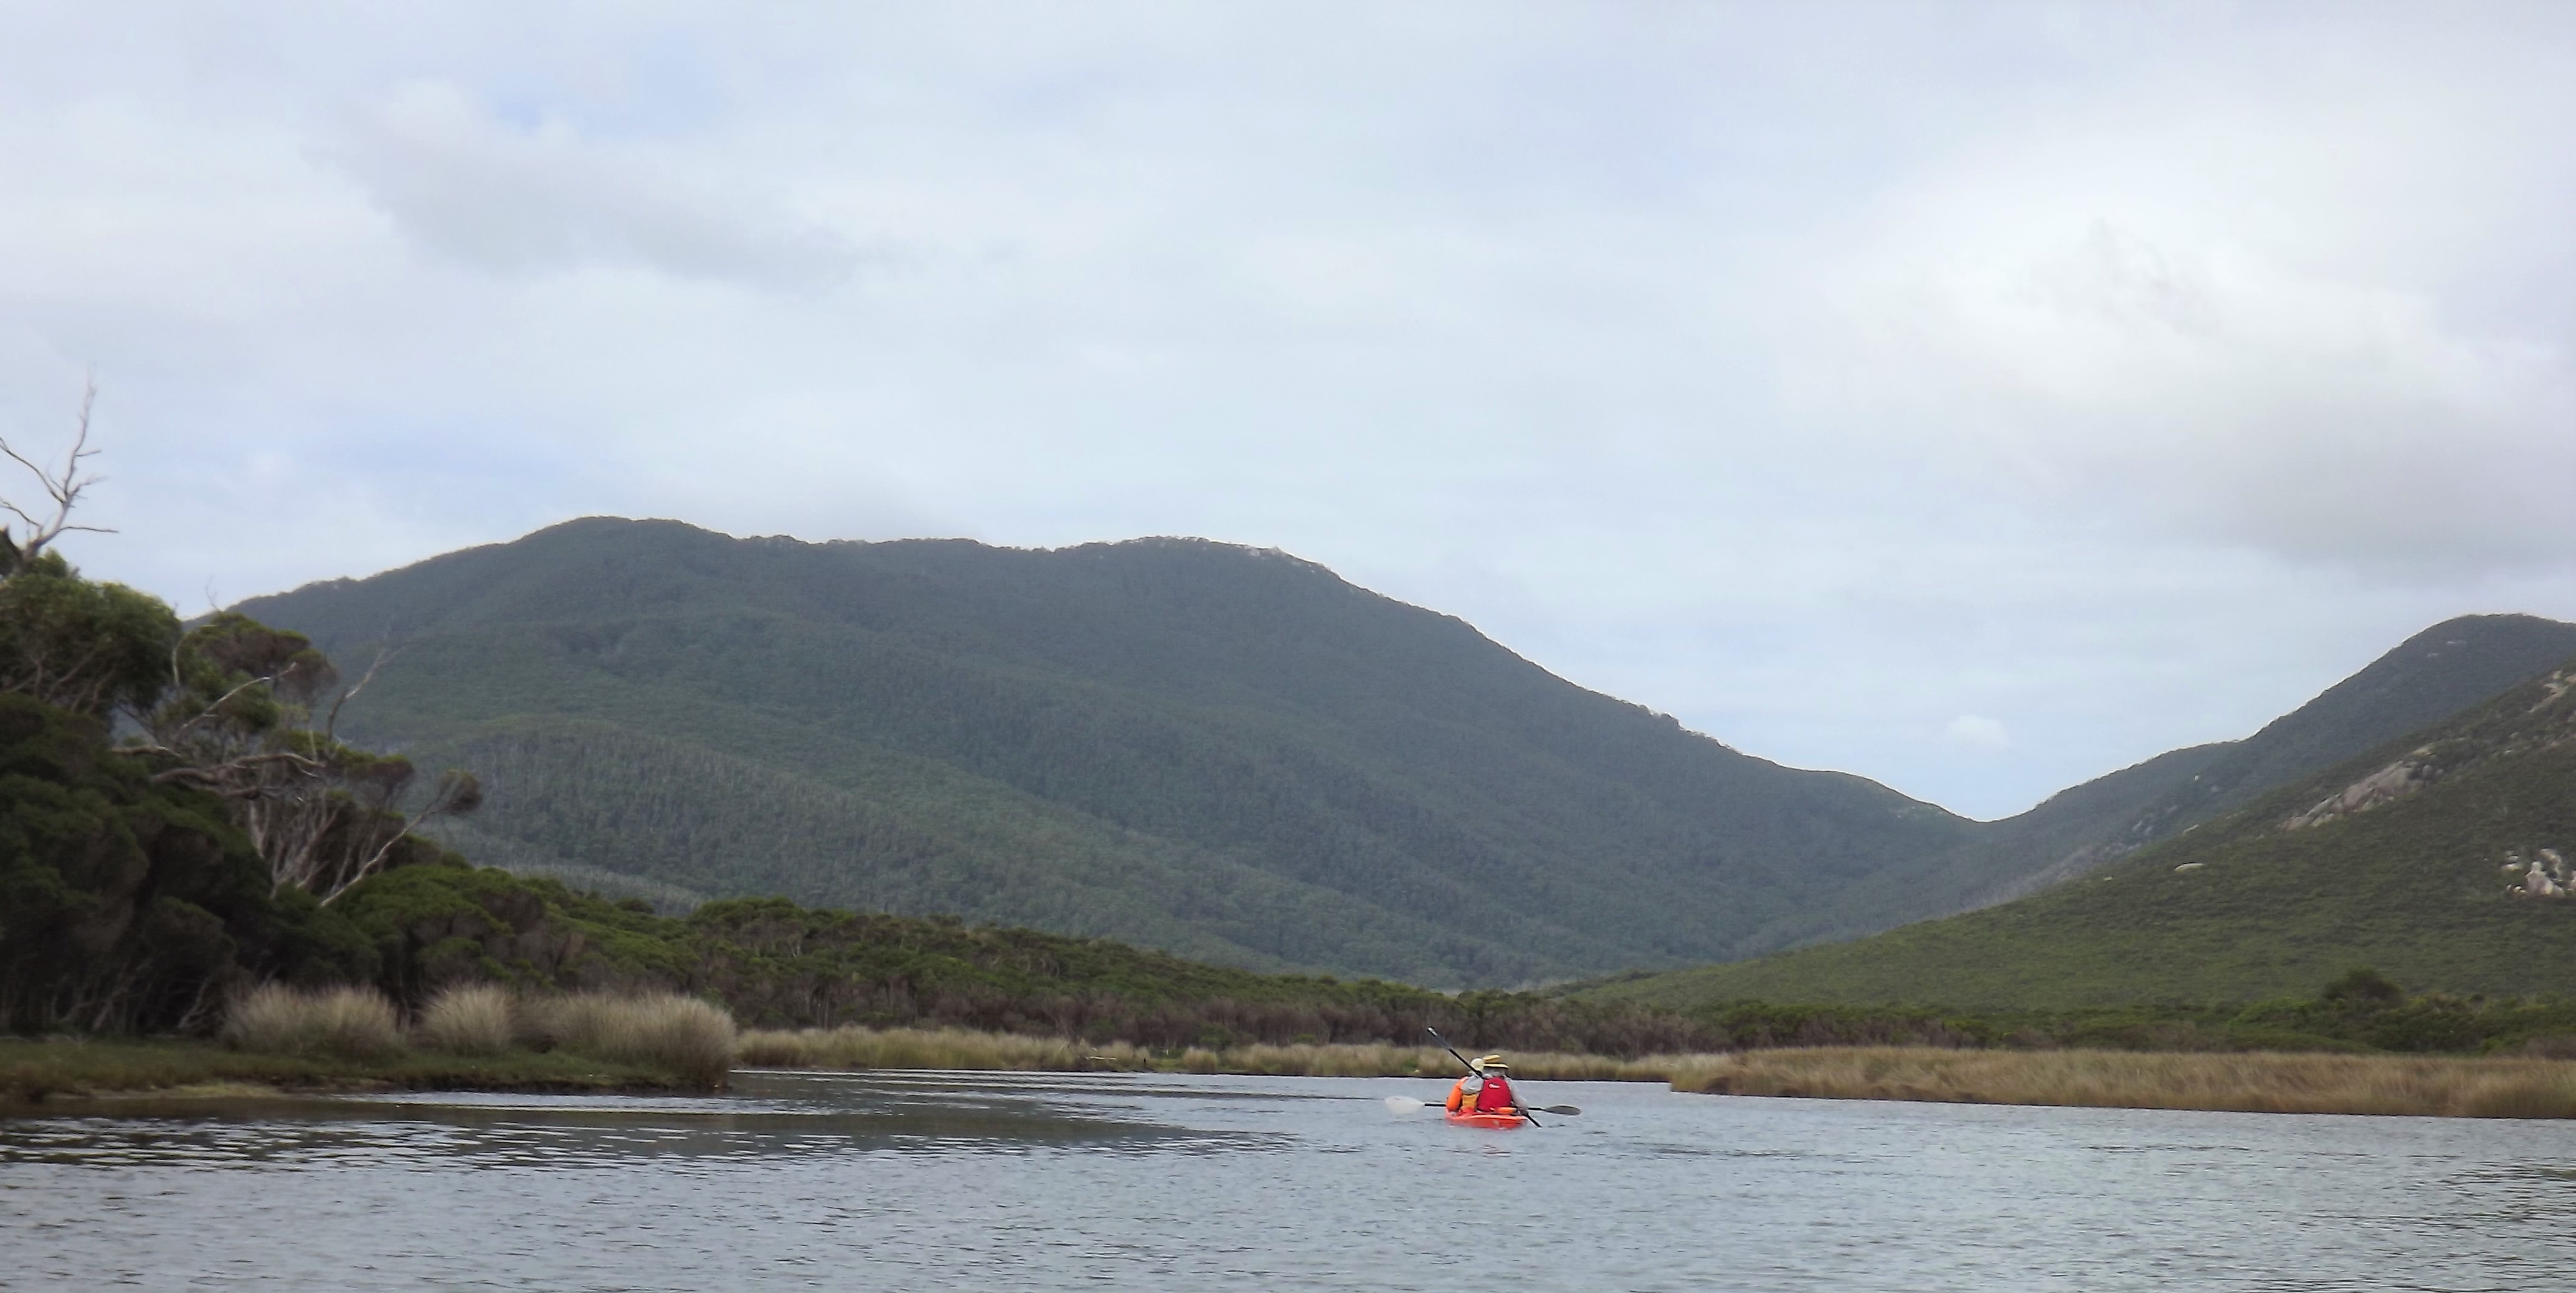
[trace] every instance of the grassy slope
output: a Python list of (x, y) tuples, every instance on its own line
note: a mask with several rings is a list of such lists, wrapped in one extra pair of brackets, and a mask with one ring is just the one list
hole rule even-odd
[[(2507, 851), (2576, 850), (2576, 695), (2543, 680), (2515, 688), (2466, 716), (2259, 799), (2244, 809), (2090, 876), (2014, 903), (1849, 943), (1603, 985), (1585, 995), (1687, 1007), (1726, 999), (1939, 1005), (1970, 1009), (2051, 1009), (2144, 1001), (2191, 1002), (2242, 1000), (2310, 991), (2343, 968), (2365, 962), (2412, 988), (2514, 996), (2558, 989), (2576, 978), (2576, 904), (2511, 897), (2498, 867)], [(2283, 821), (2418, 748), (2458, 767), (2417, 794), (2307, 829), (2285, 829)]]
[(2025, 814), (1989, 824), (1966, 842), (1910, 871), (1901, 885), (1855, 887), (1826, 905), (1777, 920), (1763, 933), (1774, 945), (1853, 938), (1919, 918), (1982, 908), (2038, 891), (2141, 847), (2173, 836), (2230, 809), (2453, 716), (2576, 655), (2576, 625), (2521, 615), (2462, 616), (2428, 628), (2247, 739), (2179, 749), (2064, 791)]

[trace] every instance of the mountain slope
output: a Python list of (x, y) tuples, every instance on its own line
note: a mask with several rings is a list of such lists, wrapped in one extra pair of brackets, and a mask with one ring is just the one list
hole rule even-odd
[(2047, 888), (2149, 844), (2174, 836), (2263, 793), (2310, 776), (2467, 709), (2576, 655), (2576, 624), (2507, 613), (2456, 617), (2415, 634), (2359, 671), (2245, 739), (2180, 749), (2062, 792), (2026, 813), (1991, 824), (1957, 847), (1910, 870), (1903, 892), (1861, 887), (1765, 929), (1763, 939), (1782, 945), (1859, 936), (1927, 915), (1976, 910)]
[(1824, 885), (1866, 883), (1968, 838), (1974, 824), (1854, 776), (1783, 769), (1682, 729), (1670, 718), (1560, 681), (1452, 619), (1374, 595), (1286, 555), (1197, 541), (1149, 540), (1032, 553), (959, 542), (833, 543), (730, 539), (674, 523), (586, 520), (361, 581), (323, 583), (240, 607), (265, 621), (306, 632), (353, 667), (388, 637), (402, 650), (342, 721), (350, 734), (486, 771), (493, 794), (475, 828), (565, 861), (713, 894), (782, 892), (806, 902), (932, 912), (1119, 937), (1248, 966), (1373, 972), (1435, 984), (1503, 984), (1759, 951), (1742, 941)]
[(491, 860), (657, 896), (785, 894), (807, 903), (968, 917), (1120, 939), (1249, 968), (1371, 973), (1437, 985), (1500, 985), (1740, 957), (1964, 910), (2118, 852), (2185, 817), (2162, 805), (2232, 758), (2229, 794), (2415, 725), (2414, 715), (2546, 667), (2535, 646), (2576, 627), (2507, 616), (2453, 621), (2425, 638), (2465, 644), (2401, 669), (2404, 647), (2319, 699), (2333, 721), (2285, 721), (2244, 742), (2180, 750), (2075, 788), (2012, 820), (1975, 824), (1856, 777), (1788, 769), (1740, 754), (1651, 711), (1564, 683), (1451, 618), (1375, 595), (1281, 553), (1173, 538), (1027, 552), (958, 541), (820, 544), (726, 537), (675, 523), (588, 519), (359, 581), (321, 583), (239, 608), (313, 637), (354, 670), (385, 640), (401, 650), (343, 720), (346, 733), (485, 774), (490, 803), (456, 839)]
[(2576, 974), (2576, 905), (2565, 894), (2576, 849), (2576, 660), (2455, 718), (2289, 786), (2086, 878), (1998, 907), (1847, 943), (1605, 985), (1585, 995), (1689, 1007), (1725, 1000), (1920, 1004), (1964, 1008), (2056, 1008), (2142, 1002), (2224, 1002), (2312, 991), (2340, 970), (2366, 962), (2412, 988), (2507, 995), (2559, 990)]

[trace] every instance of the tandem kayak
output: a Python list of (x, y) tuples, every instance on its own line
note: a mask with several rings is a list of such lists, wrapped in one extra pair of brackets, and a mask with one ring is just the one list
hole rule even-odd
[(1529, 1119), (1516, 1112), (1446, 1112), (1445, 1117), (1448, 1122), (1455, 1125), (1491, 1129), (1511, 1129), (1529, 1125)]

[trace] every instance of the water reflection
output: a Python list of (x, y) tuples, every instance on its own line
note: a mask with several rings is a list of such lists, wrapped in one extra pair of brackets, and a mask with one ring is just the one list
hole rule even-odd
[(2576, 1268), (2576, 1128), (2558, 1125), (1688, 1098), (1640, 1086), (1550, 1084), (1544, 1098), (1587, 1108), (1543, 1129), (1484, 1134), (1386, 1113), (1382, 1096), (1439, 1094), (1424, 1082), (1109, 1075), (750, 1074), (722, 1098), (403, 1096), (307, 1101), (199, 1101), (0, 1122), (0, 1287), (289, 1288), (1200, 1288), (1243, 1280), (1269, 1287), (1448, 1289), (1462, 1282), (1519, 1289), (2511, 1289), (2565, 1287)]

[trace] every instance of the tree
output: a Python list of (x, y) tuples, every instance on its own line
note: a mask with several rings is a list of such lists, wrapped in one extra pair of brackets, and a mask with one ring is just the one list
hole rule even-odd
[(12, 538), (6, 525), (0, 525), (0, 580), (11, 579), (42, 557), (46, 548), (62, 534), (70, 531), (111, 532), (101, 527), (73, 523), (70, 517), (83, 492), (103, 478), (83, 474), (83, 462), (99, 452), (87, 446), (97, 391), (94, 380), (86, 385), (78, 417), (76, 437), (59, 471), (40, 465), (0, 438), (0, 452), (35, 476), (51, 507), (51, 516), (40, 520), (45, 504), (33, 514), (12, 500), (0, 497), (0, 507), (28, 528), (24, 539)]
[[(420, 778), (412, 763), (398, 755), (379, 755), (344, 744), (334, 735), (338, 711), (373, 679), (375, 668), (350, 688), (338, 689), (338, 671), (306, 638), (227, 611), (190, 630), (174, 651), (174, 693), (148, 716), (149, 744), (140, 748), (169, 761), (157, 780), (209, 790), (236, 804), (236, 817), (270, 867), (275, 888), (302, 887), (326, 904), (394, 860), (413, 826), (437, 817), (472, 813), (483, 801), (479, 783), (468, 771), (448, 770), (432, 781), (425, 801), (403, 812)], [(327, 696), (330, 703), (315, 726), (316, 710)]]
[(0, 439), (0, 453), (33, 475), (47, 502), (26, 507), (0, 496), (0, 510), (26, 528), (21, 537), (0, 522), (0, 688), (112, 725), (123, 721), (145, 733), (116, 749), (151, 764), (156, 783), (206, 790), (222, 797), (270, 869), (272, 892), (301, 888), (325, 903), (402, 856), (411, 824), (475, 810), (483, 794), (472, 774), (451, 770), (434, 779), (408, 821), (405, 814), (421, 778), (408, 760), (345, 746), (334, 735), (336, 715), (375, 674), (342, 691), (332, 663), (302, 635), (271, 629), (236, 613), (219, 613), (185, 633), (168, 605), (132, 588), (84, 579), (51, 546), (65, 532), (106, 530), (72, 520), (84, 492), (101, 479), (85, 472), (95, 384), (85, 390), (75, 440), (59, 468), (46, 467)]
[(72, 510), (97, 477), (83, 474), (83, 463), (97, 452), (87, 446), (95, 386), (85, 392), (75, 442), (59, 470), (45, 468), (0, 438), (0, 452), (32, 474), (49, 503), (31, 510), (0, 496), (0, 510), (27, 527), (22, 537), (0, 523), (0, 689), (33, 696), (50, 705), (104, 719), (148, 709), (166, 685), (167, 658), (180, 633), (176, 616), (159, 600), (125, 586), (84, 580), (50, 546), (63, 532), (105, 530), (71, 521)]

